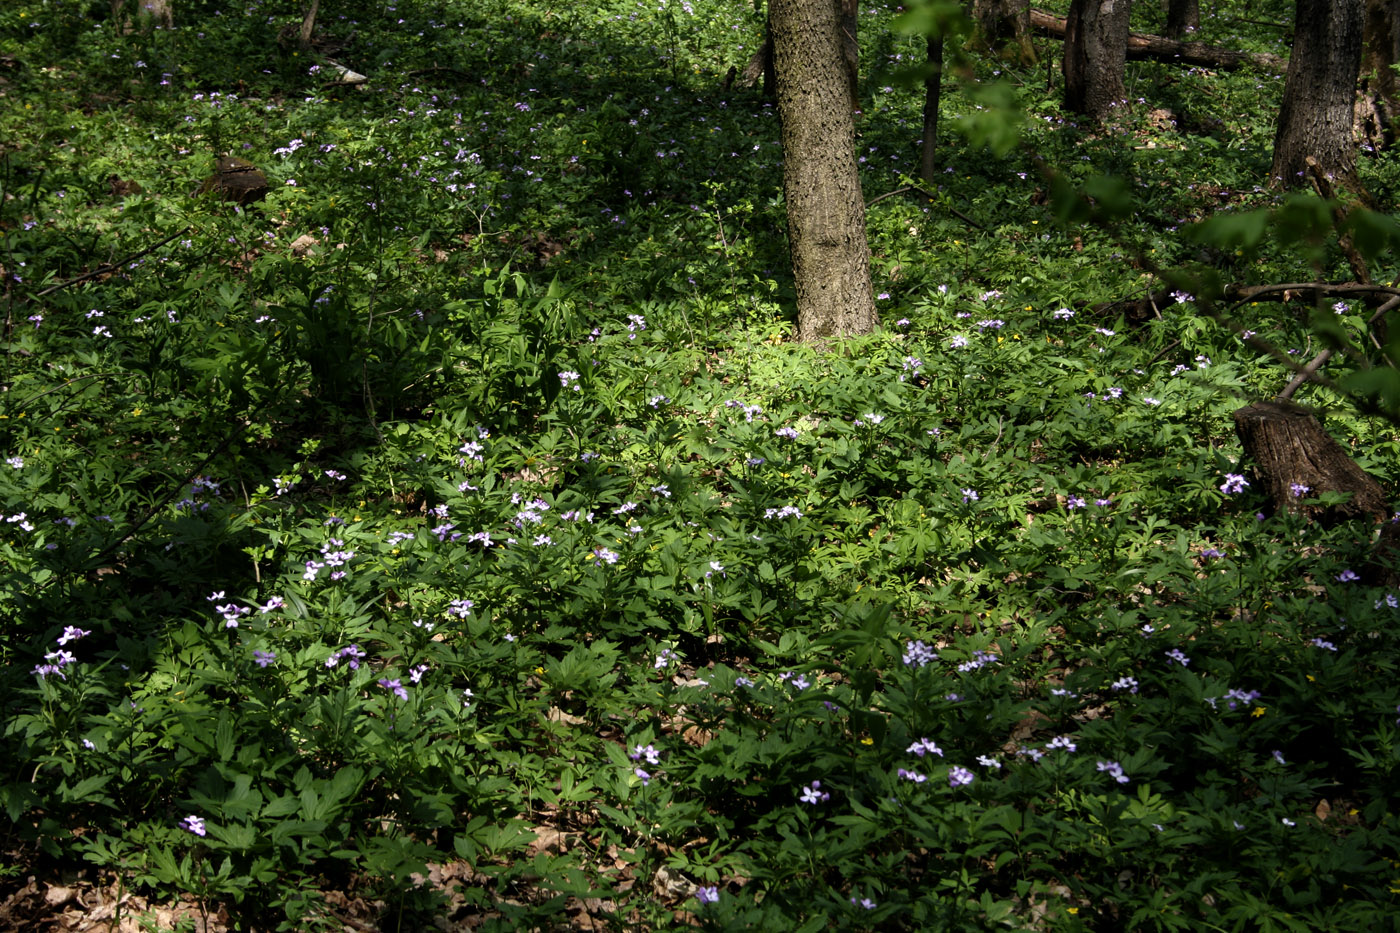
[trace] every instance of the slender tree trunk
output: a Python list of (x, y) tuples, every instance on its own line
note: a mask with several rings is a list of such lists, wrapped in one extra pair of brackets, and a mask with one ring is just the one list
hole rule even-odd
[(934, 186), (936, 175), (936, 148), (944, 53), (944, 36), (940, 33), (927, 39), (927, 59), (929, 73), (925, 80), (925, 99), (923, 117), (923, 131), (920, 158), (920, 179)]
[(972, 14), (976, 24), (976, 41), (1001, 58), (1023, 65), (1032, 65), (1038, 60), (1030, 35), (1030, 9), (1028, 0), (972, 0)]
[(1106, 122), (1115, 110), (1126, 103), (1124, 72), (1131, 0), (1072, 0), (1067, 21), (1063, 71), (1066, 83), (1066, 105), (1069, 110), (1089, 116), (1097, 122)]
[(770, 0), (770, 25), (774, 51), (784, 156), (784, 189), (798, 309), (800, 339), (811, 340), (870, 332), (877, 324), (865, 227), (864, 203), (854, 153), (854, 130), (840, 24), (840, 0)]
[(1199, 27), (1199, 0), (1167, 0), (1165, 35), (1169, 38), (1179, 40), (1197, 31)]
[(1355, 146), (1352, 134), (1357, 81), (1361, 60), (1362, 42), (1363, 0), (1296, 0), (1295, 35), (1277, 127), (1271, 172), (1276, 186), (1295, 187), (1306, 183), (1307, 157), (1314, 157), (1337, 187), (1362, 193), (1355, 166)]
[(1397, 133), (1396, 123), (1400, 118), (1400, 95), (1394, 67), (1400, 60), (1400, 3), (1395, 0), (1366, 0), (1363, 31), (1363, 47), (1359, 93), (1356, 105), (1355, 121), (1357, 137), (1374, 150), (1394, 146)]
[(312, 0), (311, 6), (303, 18), (299, 33), (299, 46), (304, 51), (311, 49), (311, 41), (314, 34), (319, 6), (319, 0)]

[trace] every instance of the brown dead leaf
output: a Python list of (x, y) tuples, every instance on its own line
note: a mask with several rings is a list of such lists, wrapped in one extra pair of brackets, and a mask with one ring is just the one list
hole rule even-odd
[(652, 887), (658, 897), (675, 900), (682, 899), (688, 897), (693, 893), (697, 886), (677, 872), (672, 871), (669, 867), (661, 865), (653, 878)]
[(586, 718), (572, 715), (557, 707), (550, 707), (547, 713), (547, 718), (553, 722), (557, 722), (568, 725), (579, 725), (587, 722)]
[(697, 747), (703, 747), (709, 743), (713, 737), (712, 731), (693, 726), (682, 731), (682, 739), (688, 744)]
[(1030, 737), (1042, 724), (1050, 721), (1048, 716), (1037, 709), (1030, 709), (1020, 720), (1013, 729), (1011, 737), (1013, 741), (1021, 742)]
[(549, 851), (553, 851), (561, 854), (567, 852), (567, 833), (552, 827), (536, 827), (535, 832), (535, 839), (530, 842), (530, 849), (536, 855)]
[(1320, 822), (1325, 822), (1331, 814), (1331, 805), (1327, 799), (1322, 799), (1317, 805), (1314, 812), (1315, 815)]
[(304, 256), (314, 247), (318, 245), (320, 241), (308, 234), (304, 234), (293, 241), (290, 247), (293, 254), (298, 257)]

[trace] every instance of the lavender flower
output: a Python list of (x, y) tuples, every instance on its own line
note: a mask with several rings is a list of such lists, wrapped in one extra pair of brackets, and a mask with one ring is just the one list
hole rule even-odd
[(821, 780), (813, 780), (809, 785), (805, 785), (800, 788), (800, 801), (812, 805), (824, 802), (829, 801), (830, 797), (829, 793), (821, 790)]
[(907, 642), (902, 662), (907, 666), (919, 668), (924, 666), (938, 658), (938, 653), (921, 640)]
[(379, 686), (394, 693), (401, 700), (408, 700), (408, 695), (407, 690), (401, 684), (400, 680), (396, 679), (381, 678), (377, 682)]
[(659, 764), (659, 752), (652, 744), (642, 745), (637, 743), (629, 754), (629, 758), (634, 761), (638, 761), (644, 758), (648, 764), (654, 765)]
[(1225, 476), (1225, 482), (1219, 487), (1221, 492), (1226, 495), (1241, 493), (1250, 485), (1243, 475), (1227, 473)]
[(937, 745), (927, 738), (922, 738), (909, 746), (905, 751), (922, 758), (925, 754), (931, 754), (943, 757), (943, 752)]
[(91, 630), (83, 630), (75, 626), (65, 626), (62, 635), (57, 638), (56, 642), (59, 646), (63, 646), (71, 642), (91, 634)]

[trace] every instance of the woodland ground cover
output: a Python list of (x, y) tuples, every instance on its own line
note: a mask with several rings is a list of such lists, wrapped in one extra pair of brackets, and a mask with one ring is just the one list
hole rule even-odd
[[(1147, 321), (1092, 307), (1158, 283), (1150, 270), (1202, 262), (1240, 281), (1347, 277), (1335, 248), (1188, 236), (1197, 220), (1281, 203), (1265, 186), (1281, 77), (1129, 64), (1135, 107), (1117, 132), (1091, 133), (1063, 116), (1043, 73), (975, 62), (980, 79), (1006, 78), (1025, 115), (1020, 144), (999, 154), (949, 134), (945, 184), (930, 202), (887, 197), (868, 212), (885, 328), (831, 350), (791, 343), (776, 114), (753, 92), (718, 85), (760, 42), (761, 20), (745, 3), (539, 5), (492, 2), (347, 6), (322, 21), (368, 89), (327, 88), (323, 60), (280, 48), (274, 35), (301, 14), (293, 3), (191, 4), (176, 29), (121, 36), (78, 2), (6, 6), (0, 217), (7, 302), (0, 521), (7, 877), (57, 879), (74, 870), (157, 897), (192, 895), (224, 924), (245, 929), (341, 929), (349, 893), (374, 903), (382, 929), (425, 929), (433, 917), (485, 929), (1371, 929), (1396, 913), (1396, 620), (1400, 599), (1367, 565), (1372, 526), (1319, 527), (1270, 509), (1240, 458), (1229, 413), (1282, 387), (1288, 373), (1182, 296)], [(916, 167), (920, 94), (898, 80), (924, 41), (895, 33), (883, 6), (861, 16), (867, 110), (859, 126), (867, 198), (897, 188)], [(1397, 480), (1396, 427), (1312, 386), (1330, 430), (1388, 488)], [(1057, 221), (1042, 163), (1080, 184), (1109, 171), (1136, 200), (1113, 228)], [(250, 158), (274, 183), (266, 203), (242, 209), (191, 196), (219, 151)], [(1261, 303), (1234, 310), (1235, 322), (1305, 359), (1319, 339), (1295, 306)], [(1204, 24), (1205, 40), (1279, 53), (1283, 37), (1228, 1)], [(1005, 120), (976, 92), (948, 91), (944, 124)], [(1383, 201), (1400, 179), (1390, 154), (1362, 166)], [(1352, 334), (1366, 313), (1355, 303), (1325, 310)], [(121, 269), (44, 294), (52, 286), (126, 256)]]

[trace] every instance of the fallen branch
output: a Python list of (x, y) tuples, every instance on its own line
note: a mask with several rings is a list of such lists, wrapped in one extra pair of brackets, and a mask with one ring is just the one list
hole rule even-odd
[(72, 279), (48, 287), (35, 294), (34, 298), (41, 298), (47, 295), (60, 290), (117, 270), (129, 263), (144, 256), (188, 232), (192, 228), (188, 226), (146, 248), (123, 258), (115, 263), (108, 263), (92, 271)]
[[(1286, 58), (1264, 53), (1246, 53), (1195, 42), (1182, 42), (1148, 34), (1130, 33), (1127, 46), (1127, 59), (1132, 60), (1149, 60), (1198, 66), (1222, 70), (1234, 70), (1251, 67), (1278, 73), (1286, 71), (1288, 62)], [(1033, 8), (1030, 12), (1030, 21), (1033, 28), (1041, 33), (1063, 39), (1066, 32), (1066, 19)]]
[[(1232, 304), (1231, 310), (1245, 303), (1262, 301), (1287, 302), (1308, 297), (1314, 299), (1352, 297), (1368, 295), (1386, 299), (1400, 297), (1400, 288), (1360, 283), (1282, 283), (1261, 286), (1227, 285), (1221, 297)], [(1121, 313), (1131, 324), (1160, 316), (1159, 308), (1169, 307), (1177, 302), (1171, 289), (1162, 288), (1141, 298), (1125, 298), (1091, 304), (1082, 300), (1074, 303), (1075, 310), (1087, 310), (1096, 314)]]
[[(867, 209), (878, 202), (898, 195), (911, 193), (921, 196), (932, 203), (934, 199), (927, 191), (916, 185), (908, 185), (872, 198), (866, 204)], [(950, 205), (942, 204), (941, 207), (973, 227), (984, 232), (989, 232), (988, 228)]]

